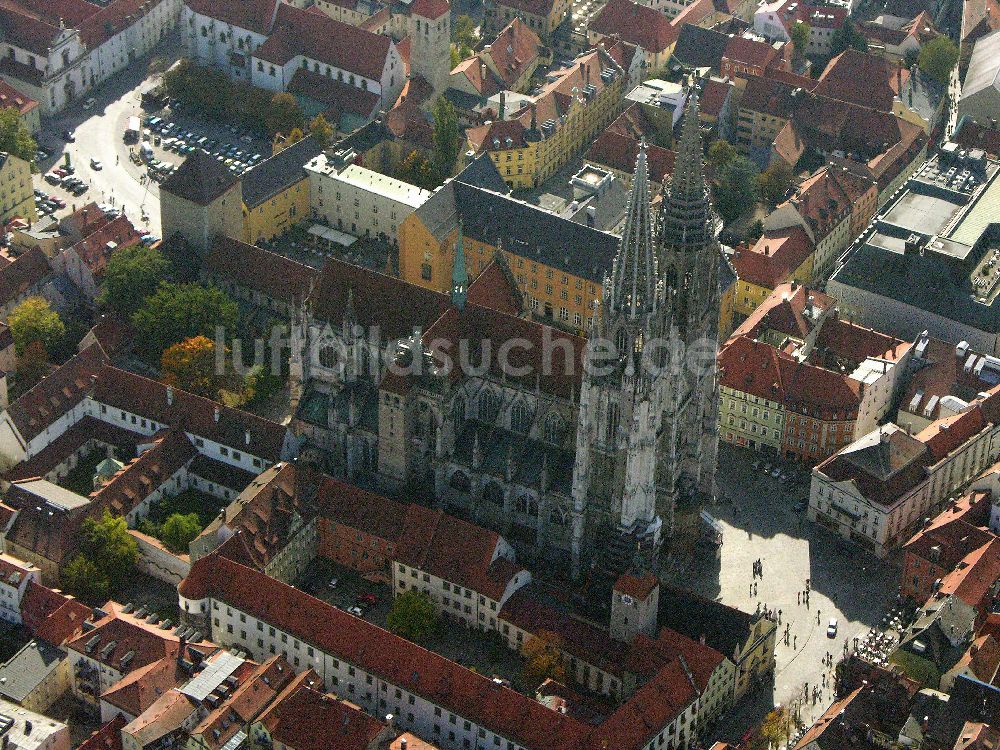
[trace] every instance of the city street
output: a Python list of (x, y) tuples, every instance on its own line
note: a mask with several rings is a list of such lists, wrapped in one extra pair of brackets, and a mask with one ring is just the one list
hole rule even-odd
[[(721, 503), (706, 510), (720, 521), (725, 530), (720, 562), (710, 565), (685, 561), (674, 567), (675, 579), (704, 595), (749, 612), (764, 607), (781, 613), (776, 652), (776, 673), (773, 691), (763, 690), (741, 707), (723, 731), (726, 739), (735, 739), (776, 704), (786, 705), (803, 693), (804, 685), (821, 685), (825, 671), (828, 686), (814, 705), (811, 698), (803, 707), (800, 718), (808, 724), (832, 703), (832, 668), (821, 664), (827, 653), (833, 654), (833, 666), (842, 657), (845, 641), (864, 636), (871, 627), (877, 627), (889, 603), (886, 592), (896, 592), (898, 574), (890, 565), (849, 546), (805, 519), (805, 512), (795, 512), (791, 505), (808, 494), (808, 483), (801, 483), (788, 492), (778, 480), (751, 467), (759, 454), (723, 445), (720, 449), (719, 482)], [(826, 636), (830, 618), (837, 618), (837, 637)], [(764, 576), (753, 579), (753, 562), (760, 558)], [(811, 589), (808, 608), (801, 600), (808, 578)], [(785, 626), (789, 626), (789, 646), (783, 643)], [(750, 591), (756, 580), (756, 594)]]

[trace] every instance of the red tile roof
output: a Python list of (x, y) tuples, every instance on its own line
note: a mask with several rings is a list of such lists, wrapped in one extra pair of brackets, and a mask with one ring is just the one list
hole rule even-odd
[(424, 18), (437, 19), (450, 11), (450, 4), (448, 0), (415, 0), (410, 7), (410, 13)]
[(9, 481), (17, 481), (37, 477), (43, 477), (81, 448), (91, 441), (114, 447), (120, 456), (129, 456), (134, 455), (139, 441), (145, 439), (141, 434), (113, 425), (88, 415), (82, 419), (28, 460), (18, 463), (4, 477)]
[[(481, 55), (488, 54), (507, 89), (512, 89), (515, 85), (538, 60), (541, 44), (539, 37), (518, 17), (506, 26), (489, 46), (488, 52), (484, 49)], [(436, 0), (442, 2), (447, 0)]]
[(789, 281), (794, 273), (808, 258), (815, 248), (807, 233), (800, 225), (795, 225), (769, 232), (759, 238), (752, 248), (741, 248), (732, 256), (731, 261), (737, 271), (739, 279), (767, 289), (773, 289), (780, 284)]
[(43, 379), (9, 406), (7, 413), (23, 439), (30, 442), (50, 425), (82, 401), (92, 387), (94, 379), (105, 363), (105, 356), (98, 346), (91, 346), (73, 358)]
[(372, 91), (365, 91), (349, 84), (313, 71), (299, 68), (293, 75), (288, 87), (288, 92), (310, 98), (326, 106), (330, 115), (328, 119), (333, 120), (339, 119), (343, 113), (350, 113), (366, 119), (370, 118), (378, 108), (380, 101), (379, 95)]
[(21, 603), (21, 613), (24, 626), (32, 635), (55, 645), (59, 645), (80, 632), (84, 621), (90, 618), (92, 609), (72, 597), (46, 587), (30, 580)]
[(38, 102), (19, 91), (7, 82), (0, 79), (0, 107), (16, 107), (22, 115), (27, 113), (34, 109), (38, 106)]
[(395, 558), (398, 562), (481, 593), (494, 600), (501, 600), (509, 582), (519, 575), (526, 581), (527, 575), (524, 569), (500, 558), (495, 558), (500, 542), (498, 534), (439, 511), (412, 504), (407, 507), (403, 532), (396, 546)]
[(893, 102), (910, 76), (909, 70), (898, 64), (894, 65), (883, 57), (849, 48), (832, 59), (823, 72), (815, 89), (816, 94), (887, 112), (893, 112)]
[(629, 574), (624, 574), (620, 576), (614, 585), (614, 590), (630, 596), (640, 601), (644, 601), (659, 584), (658, 578), (652, 574), (648, 573), (640, 577)]
[(1000, 538), (994, 537), (990, 542), (971, 552), (960, 562), (952, 572), (943, 577), (936, 593), (937, 597), (946, 597), (953, 594), (970, 606), (981, 611), (988, 611), (991, 602), (989, 596), (994, 590), (996, 583), (1000, 578)]
[(276, 64), (283, 65), (299, 55), (379, 82), (393, 45), (391, 37), (366, 31), (331, 18), (320, 11), (303, 10), (283, 2), (279, 7), (273, 30), (267, 40), (253, 53), (254, 57)]
[(280, 0), (186, 0), (185, 4), (196, 13), (216, 19), (228, 24), (264, 35), (270, 31)]
[(603, 36), (616, 35), (625, 41), (638, 46), (648, 53), (662, 53), (675, 42), (679, 32), (665, 15), (654, 9), (628, 0), (610, 0), (590, 22), (589, 30)]
[(76, 750), (121, 750), (122, 746), (121, 730), (127, 723), (126, 718), (120, 713), (111, 720), (105, 723), (80, 745)]
[(478, 274), (469, 286), (467, 294), (467, 302), (511, 316), (520, 316), (523, 311), (523, 298), (502, 254), (496, 254), (484, 270)]
[[(608, 129), (601, 133), (593, 143), (585, 155), (585, 159), (627, 174), (633, 174), (640, 142), (633, 137)], [(659, 183), (672, 174), (676, 155), (674, 151), (655, 145), (647, 144), (647, 162), (650, 179)]]
[(71, 249), (90, 270), (94, 277), (100, 279), (112, 254), (118, 250), (138, 244), (142, 237), (126, 216), (123, 215), (115, 218), (79, 242), (73, 245)]
[(291, 750), (367, 750), (386, 729), (384, 723), (332, 695), (326, 694), (306, 685), (299, 685), (295, 690), (274, 703), (261, 715), (259, 720), (274, 741)]
[(766, 68), (781, 55), (771, 44), (735, 35), (730, 37), (723, 54), (723, 59), (735, 63), (752, 67)]
[(177, 590), (183, 598), (197, 600), (211, 597), (248, 613), (386, 681), (425, 698), (524, 747), (551, 750), (599, 750), (613, 745), (620, 750), (639, 750), (699, 696), (679, 658), (662, 669), (596, 728), (546, 707), (536, 701), (386, 631), (361, 618), (354, 617), (299, 590), (214, 554), (199, 560)]
[(39, 247), (34, 247), (0, 269), (0, 305), (6, 305), (19, 300), (40, 283), (52, 272), (49, 263), (43, 251)]
[(195, 563), (190, 574), (179, 586), (180, 595), (189, 599), (216, 598), (280, 628), (322, 650), (376, 675), (381, 679), (424, 697), (452, 712), (483, 725), (523, 746), (564, 750), (579, 748), (588, 731), (586, 727), (544, 707), (531, 699), (386, 631), (363, 619), (352, 616), (281, 582), (216, 555), (210, 555)]
[(257, 292), (277, 301), (289, 304), (296, 300), (302, 300), (319, 277), (320, 271), (286, 257), (234, 239), (221, 237), (216, 238), (203, 264), (203, 272), (215, 276), (225, 285), (233, 284)]
[[(98, 402), (155, 421), (161, 425), (176, 427), (226, 446), (232, 447), (273, 462), (281, 459), (287, 428), (281, 425), (248, 412), (225, 406), (206, 398), (174, 388), (172, 404), (167, 401), (168, 387), (160, 382), (106, 365), (99, 373), (93, 388), (92, 398)], [(219, 419), (214, 418), (217, 410)]]

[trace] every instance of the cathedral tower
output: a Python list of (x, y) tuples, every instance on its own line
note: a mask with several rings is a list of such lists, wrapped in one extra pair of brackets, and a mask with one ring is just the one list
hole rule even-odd
[(432, 86), (434, 93), (428, 103), (448, 88), (450, 72), (450, 4), (447, 0), (415, 0), (411, 6), (408, 27), (408, 34), (411, 40), (410, 61), (410, 76), (421, 76)]
[(605, 281), (602, 303), (587, 343), (591, 366), (585, 371), (581, 390), (574, 483), (573, 571), (578, 575), (588, 564), (596, 566), (606, 578), (628, 570), (653, 568), (662, 542), (697, 534), (697, 518), (704, 496), (713, 493), (717, 440), (717, 392), (715, 366), (719, 297), (717, 273), (719, 250), (713, 231), (713, 218), (704, 179), (696, 93), (692, 89), (684, 119), (674, 174), (655, 224), (651, 214), (645, 143), (640, 147), (622, 235), (610, 278)]

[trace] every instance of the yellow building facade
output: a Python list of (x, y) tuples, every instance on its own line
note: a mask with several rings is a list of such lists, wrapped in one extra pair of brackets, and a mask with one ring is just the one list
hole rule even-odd
[(626, 91), (627, 74), (603, 49), (599, 48), (578, 56), (571, 65), (553, 74), (554, 78), (516, 119), (496, 122), (469, 129), (467, 133), (469, 151), (477, 154), (488, 153), (503, 178), (512, 189), (532, 189), (553, 175), (602, 132), (620, 112)]
[(16, 217), (20, 217), (33, 223), (37, 218), (34, 200), (30, 163), (12, 154), (0, 152), (0, 221), (5, 223)]
[(309, 180), (305, 177), (254, 206), (248, 206), (244, 201), (243, 208), (243, 222), (244, 226), (243, 241), (252, 244), (270, 240), (282, 234), (299, 222), (309, 217), (310, 201)]

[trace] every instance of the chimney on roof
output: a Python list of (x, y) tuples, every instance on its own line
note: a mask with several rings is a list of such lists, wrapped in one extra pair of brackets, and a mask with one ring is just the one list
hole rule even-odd
[(245, 430), (244, 438), (245, 440), (245, 445), (249, 446), (251, 438), (251, 432), (249, 428)]
[(501, 89), (499, 96), (499, 120), (502, 122), (505, 118), (506, 106), (505, 91)]
[(220, 418), (220, 409), (218, 405), (217, 404), (214, 408), (214, 420), (217, 424), (218, 423)]
[(174, 393), (173, 386), (169, 385), (166, 388), (166, 401), (168, 406), (172, 405), (173, 401)]
[(400, 739), (400, 750), (407, 750), (408, 742), (407, 744), (407, 739), (404, 737)]

